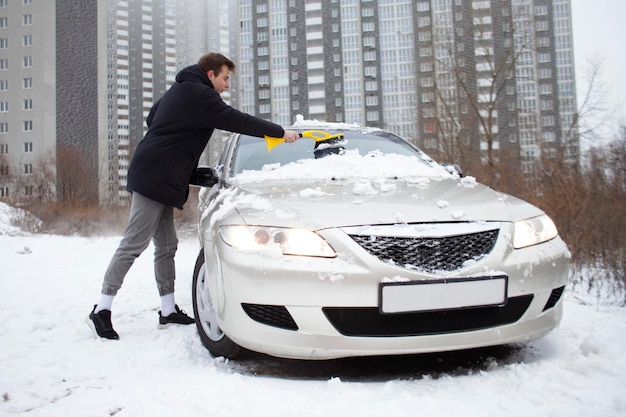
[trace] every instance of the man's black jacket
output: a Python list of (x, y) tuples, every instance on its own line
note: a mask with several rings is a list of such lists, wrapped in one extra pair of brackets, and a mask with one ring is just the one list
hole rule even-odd
[(187, 199), (189, 190), (189, 179), (214, 129), (219, 129), (261, 137), (266, 136), (281, 137), (285, 134), (281, 126), (241, 112), (226, 104), (214, 88), (205, 71), (196, 64), (182, 70), (177, 74), (176, 82), (152, 108), (147, 118), (148, 130), (142, 141), (138, 144), (129, 168), (127, 187), (128, 191), (135, 192), (160, 203), (181, 209)]

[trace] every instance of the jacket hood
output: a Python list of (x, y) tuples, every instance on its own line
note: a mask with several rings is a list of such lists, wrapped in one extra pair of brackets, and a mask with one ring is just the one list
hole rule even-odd
[(176, 76), (176, 81), (180, 83), (189, 82), (195, 82), (204, 84), (213, 88), (213, 86), (206, 73), (203, 69), (196, 64), (183, 68)]

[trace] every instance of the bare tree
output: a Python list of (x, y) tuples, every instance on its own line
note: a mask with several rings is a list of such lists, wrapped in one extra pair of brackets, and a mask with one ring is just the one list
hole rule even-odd
[(89, 206), (98, 203), (94, 200), (94, 196), (98, 191), (93, 189), (92, 171), (85, 162), (81, 153), (77, 150), (71, 147), (64, 146), (57, 148), (57, 184), (56, 188), (57, 198), (59, 202), (70, 205)]
[(597, 57), (587, 59), (586, 64), (583, 68), (583, 74), (580, 78), (583, 84), (579, 89), (582, 93), (578, 96), (583, 98), (578, 102), (578, 108), (565, 136), (569, 141), (576, 140), (580, 138), (588, 141), (590, 145), (595, 144), (602, 140), (605, 128), (614, 118), (616, 114), (617, 108), (611, 108), (607, 100), (609, 90), (602, 78), (603, 70), (603, 59)]
[[(493, 9), (472, 10), (469, 5), (464, 23), (456, 22), (454, 28), (434, 29), (433, 35), (436, 46), (434, 88), (437, 103), (435, 107), (434, 124), (436, 128), (440, 154), (439, 159), (457, 162), (466, 169), (480, 170), (483, 165), (489, 168), (489, 177), (494, 177), (492, 167), (496, 166), (499, 158), (519, 159), (519, 146), (509, 143), (507, 150), (501, 147), (504, 126), (515, 122), (518, 115), (516, 99), (516, 69), (519, 60), (531, 51), (532, 37), (527, 34), (532, 32), (529, 27), (513, 25), (512, 13), (492, 13)], [(504, 34), (495, 36), (493, 28), (496, 24), (505, 28)], [(509, 164), (506, 169), (513, 168)]]

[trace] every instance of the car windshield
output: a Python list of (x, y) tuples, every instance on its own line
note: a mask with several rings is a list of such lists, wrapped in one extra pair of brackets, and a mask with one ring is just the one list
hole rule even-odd
[[(401, 138), (384, 131), (325, 131), (332, 136), (338, 136), (328, 140), (315, 140), (305, 136), (290, 144), (279, 144), (269, 150), (265, 139), (244, 135), (239, 136), (231, 159), (230, 170), (231, 176), (238, 176), (242, 174), (255, 175), (259, 179), (260, 172), (265, 173), (272, 172), (271, 176), (265, 175), (263, 179), (278, 179), (282, 177), (296, 179), (301, 176), (309, 177), (318, 175), (327, 176), (331, 173), (333, 177), (344, 177), (362, 170), (367, 170), (373, 176), (387, 175), (398, 176), (399, 173), (379, 172), (374, 168), (381, 165), (390, 168), (394, 166), (403, 165), (400, 161), (408, 163), (412, 169), (408, 170), (400, 168), (402, 173), (430, 176), (442, 174), (445, 170), (430, 158)], [(353, 165), (358, 165), (359, 169), (355, 170)], [(414, 168), (419, 168), (420, 172), (416, 173)]]

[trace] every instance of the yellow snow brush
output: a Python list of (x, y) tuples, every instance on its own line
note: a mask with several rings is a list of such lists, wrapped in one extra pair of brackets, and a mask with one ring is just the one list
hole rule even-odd
[[(304, 131), (298, 134), (301, 137), (305, 137), (314, 139), (316, 143), (317, 142), (343, 137), (343, 133), (335, 134), (330, 134), (326, 132), (318, 130), (307, 130), (309, 131)], [(264, 136), (267, 144), (268, 152), (272, 150), (276, 146), (286, 141), (285, 139), (276, 137)]]

